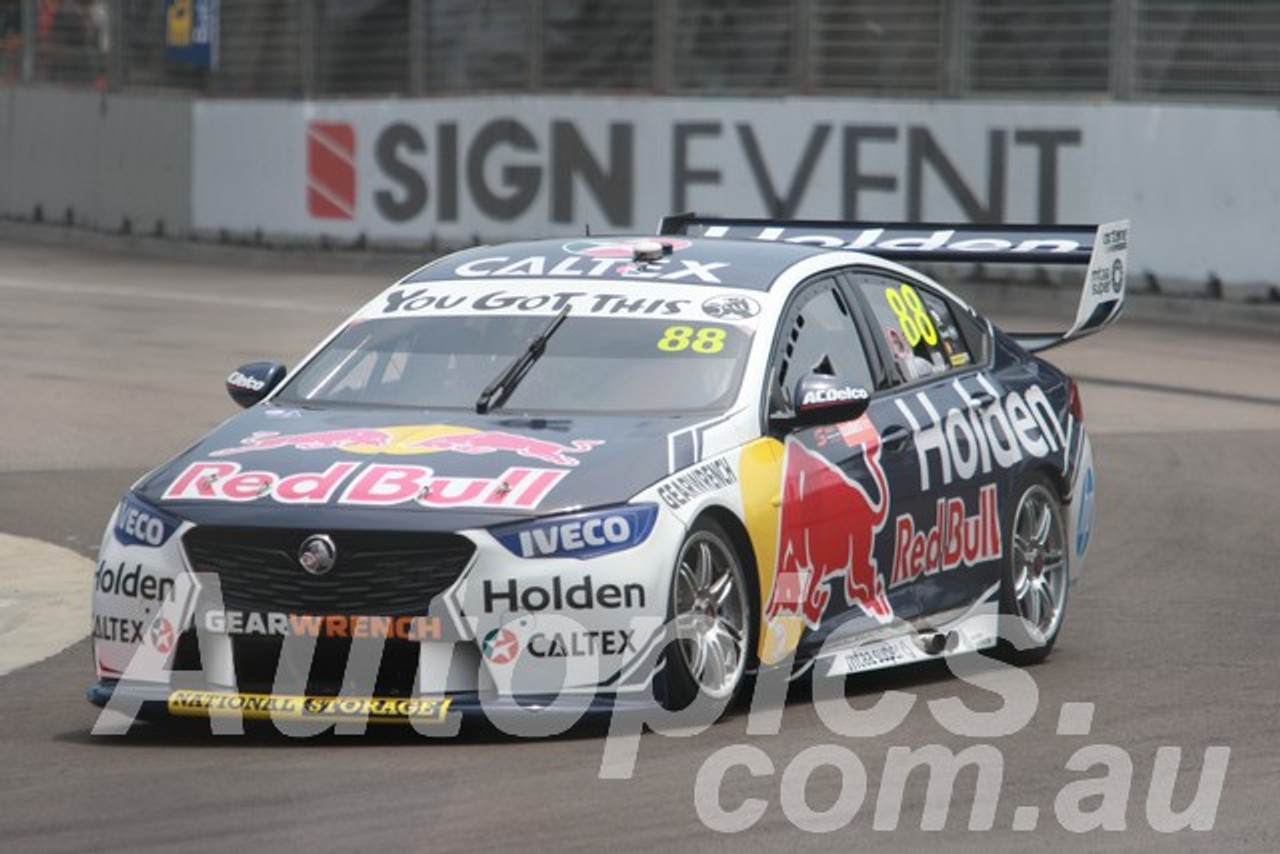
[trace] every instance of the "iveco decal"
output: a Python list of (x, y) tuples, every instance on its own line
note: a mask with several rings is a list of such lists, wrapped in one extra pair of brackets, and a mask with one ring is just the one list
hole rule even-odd
[(513, 554), (525, 558), (568, 557), (584, 559), (630, 548), (643, 541), (652, 530), (656, 515), (656, 505), (639, 505), (616, 508), (602, 512), (584, 514), (505, 526), (492, 533)]
[(120, 503), (113, 532), (115, 539), (123, 545), (134, 545), (157, 547), (163, 546), (178, 526), (178, 521), (168, 515), (146, 505), (128, 494)]

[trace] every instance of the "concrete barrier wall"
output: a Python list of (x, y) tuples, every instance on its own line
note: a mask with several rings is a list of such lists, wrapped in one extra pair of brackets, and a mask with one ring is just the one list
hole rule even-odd
[(48, 219), (61, 220), (71, 208), (77, 223), (114, 231), (128, 217), (136, 231), (149, 231), (162, 220), (169, 235), (262, 237), (268, 242), (359, 241), (392, 247), (551, 235), (651, 230), (662, 213), (682, 210), (739, 215), (934, 221), (1096, 222), (1131, 217), (1133, 268), (1200, 283), (1215, 275), (1231, 286), (1280, 283), (1280, 245), (1271, 232), (1280, 201), (1280, 112), (1256, 108), (1071, 102), (1036, 105), (1007, 101), (902, 101), (820, 98), (757, 99), (510, 97), (311, 102), (191, 100), (20, 90), (2, 92), (0, 212), (29, 219), (38, 204)]
[(183, 235), (190, 233), (192, 150), (191, 102), (187, 99), (77, 92), (46, 88), (16, 88), (3, 91), (0, 134), (0, 214), (28, 220), (36, 218), (100, 230)]
[(1165, 276), (1247, 282), (1280, 280), (1280, 243), (1271, 234), (1280, 188), (1275, 152), (1280, 151), (1280, 114), (1272, 110), (1155, 105), (794, 98), (783, 99), (605, 98), (529, 97), (292, 104), (202, 102), (197, 110), (193, 225), (201, 231), (249, 227), (270, 234), (416, 242), (507, 239), (532, 235), (652, 229), (661, 213), (685, 210), (741, 215), (929, 221), (1100, 222), (1128, 216), (1133, 222), (1132, 257), (1137, 267)]

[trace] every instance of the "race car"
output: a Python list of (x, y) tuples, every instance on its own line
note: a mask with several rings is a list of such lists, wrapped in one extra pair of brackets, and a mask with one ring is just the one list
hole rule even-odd
[[(1020, 663), (1044, 658), (1055, 644), (1091, 541), (1096, 473), (1076, 382), (1034, 353), (1105, 328), (1123, 311), (1129, 223), (1079, 226), (865, 225), (838, 222), (725, 219), (685, 214), (664, 218), (656, 235), (550, 239), (468, 249), (426, 264), (364, 305), (291, 371), (273, 361), (247, 364), (230, 373), (226, 390), (246, 410), (135, 484), (108, 521), (93, 589), (94, 702), (136, 715), (435, 722), (504, 708), (683, 709), (703, 699), (727, 705), (760, 673), (834, 677), (998, 647)], [(1006, 334), (947, 289), (903, 262), (1086, 266), (1076, 321), (1062, 333)]]

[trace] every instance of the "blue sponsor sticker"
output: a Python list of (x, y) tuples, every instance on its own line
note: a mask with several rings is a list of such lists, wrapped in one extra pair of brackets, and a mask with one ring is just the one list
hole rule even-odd
[(132, 545), (148, 547), (162, 547), (179, 525), (178, 520), (147, 505), (130, 495), (126, 495), (119, 507), (113, 532), (117, 541), (126, 546)]
[(631, 548), (645, 540), (653, 529), (657, 510), (656, 505), (645, 504), (624, 506), (603, 511), (564, 516), (505, 526), (492, 531), (496, 539), (513, 554), (522, 558), (566, 558), (585, 559)]
[(1092, 467), (1085, 472), (1085, 473), (1077, 519), (1076, 531), (1076, 557), (1082, 557), (1088, 548), (1094, 520), (1094, 477)]

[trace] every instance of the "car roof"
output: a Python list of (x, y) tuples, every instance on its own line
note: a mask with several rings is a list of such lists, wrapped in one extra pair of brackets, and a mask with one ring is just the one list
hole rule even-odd
[[(480, 246), (450, 254), (423, 267), (406, 277), (400, 284), (473, 279), (519, 279), (577, 278), (586, 281), (622, 281), (649, 280), (682, 284), (745, 288), (766, 292), (783, 272), (800, 261), (831, 252), (827, 248), (785, 243), (688, 237), (611, 236), (547, 239)], [(636, 245), (656, 242), (669, 246), (671, 251), (655, 261), (635, 261)]]

